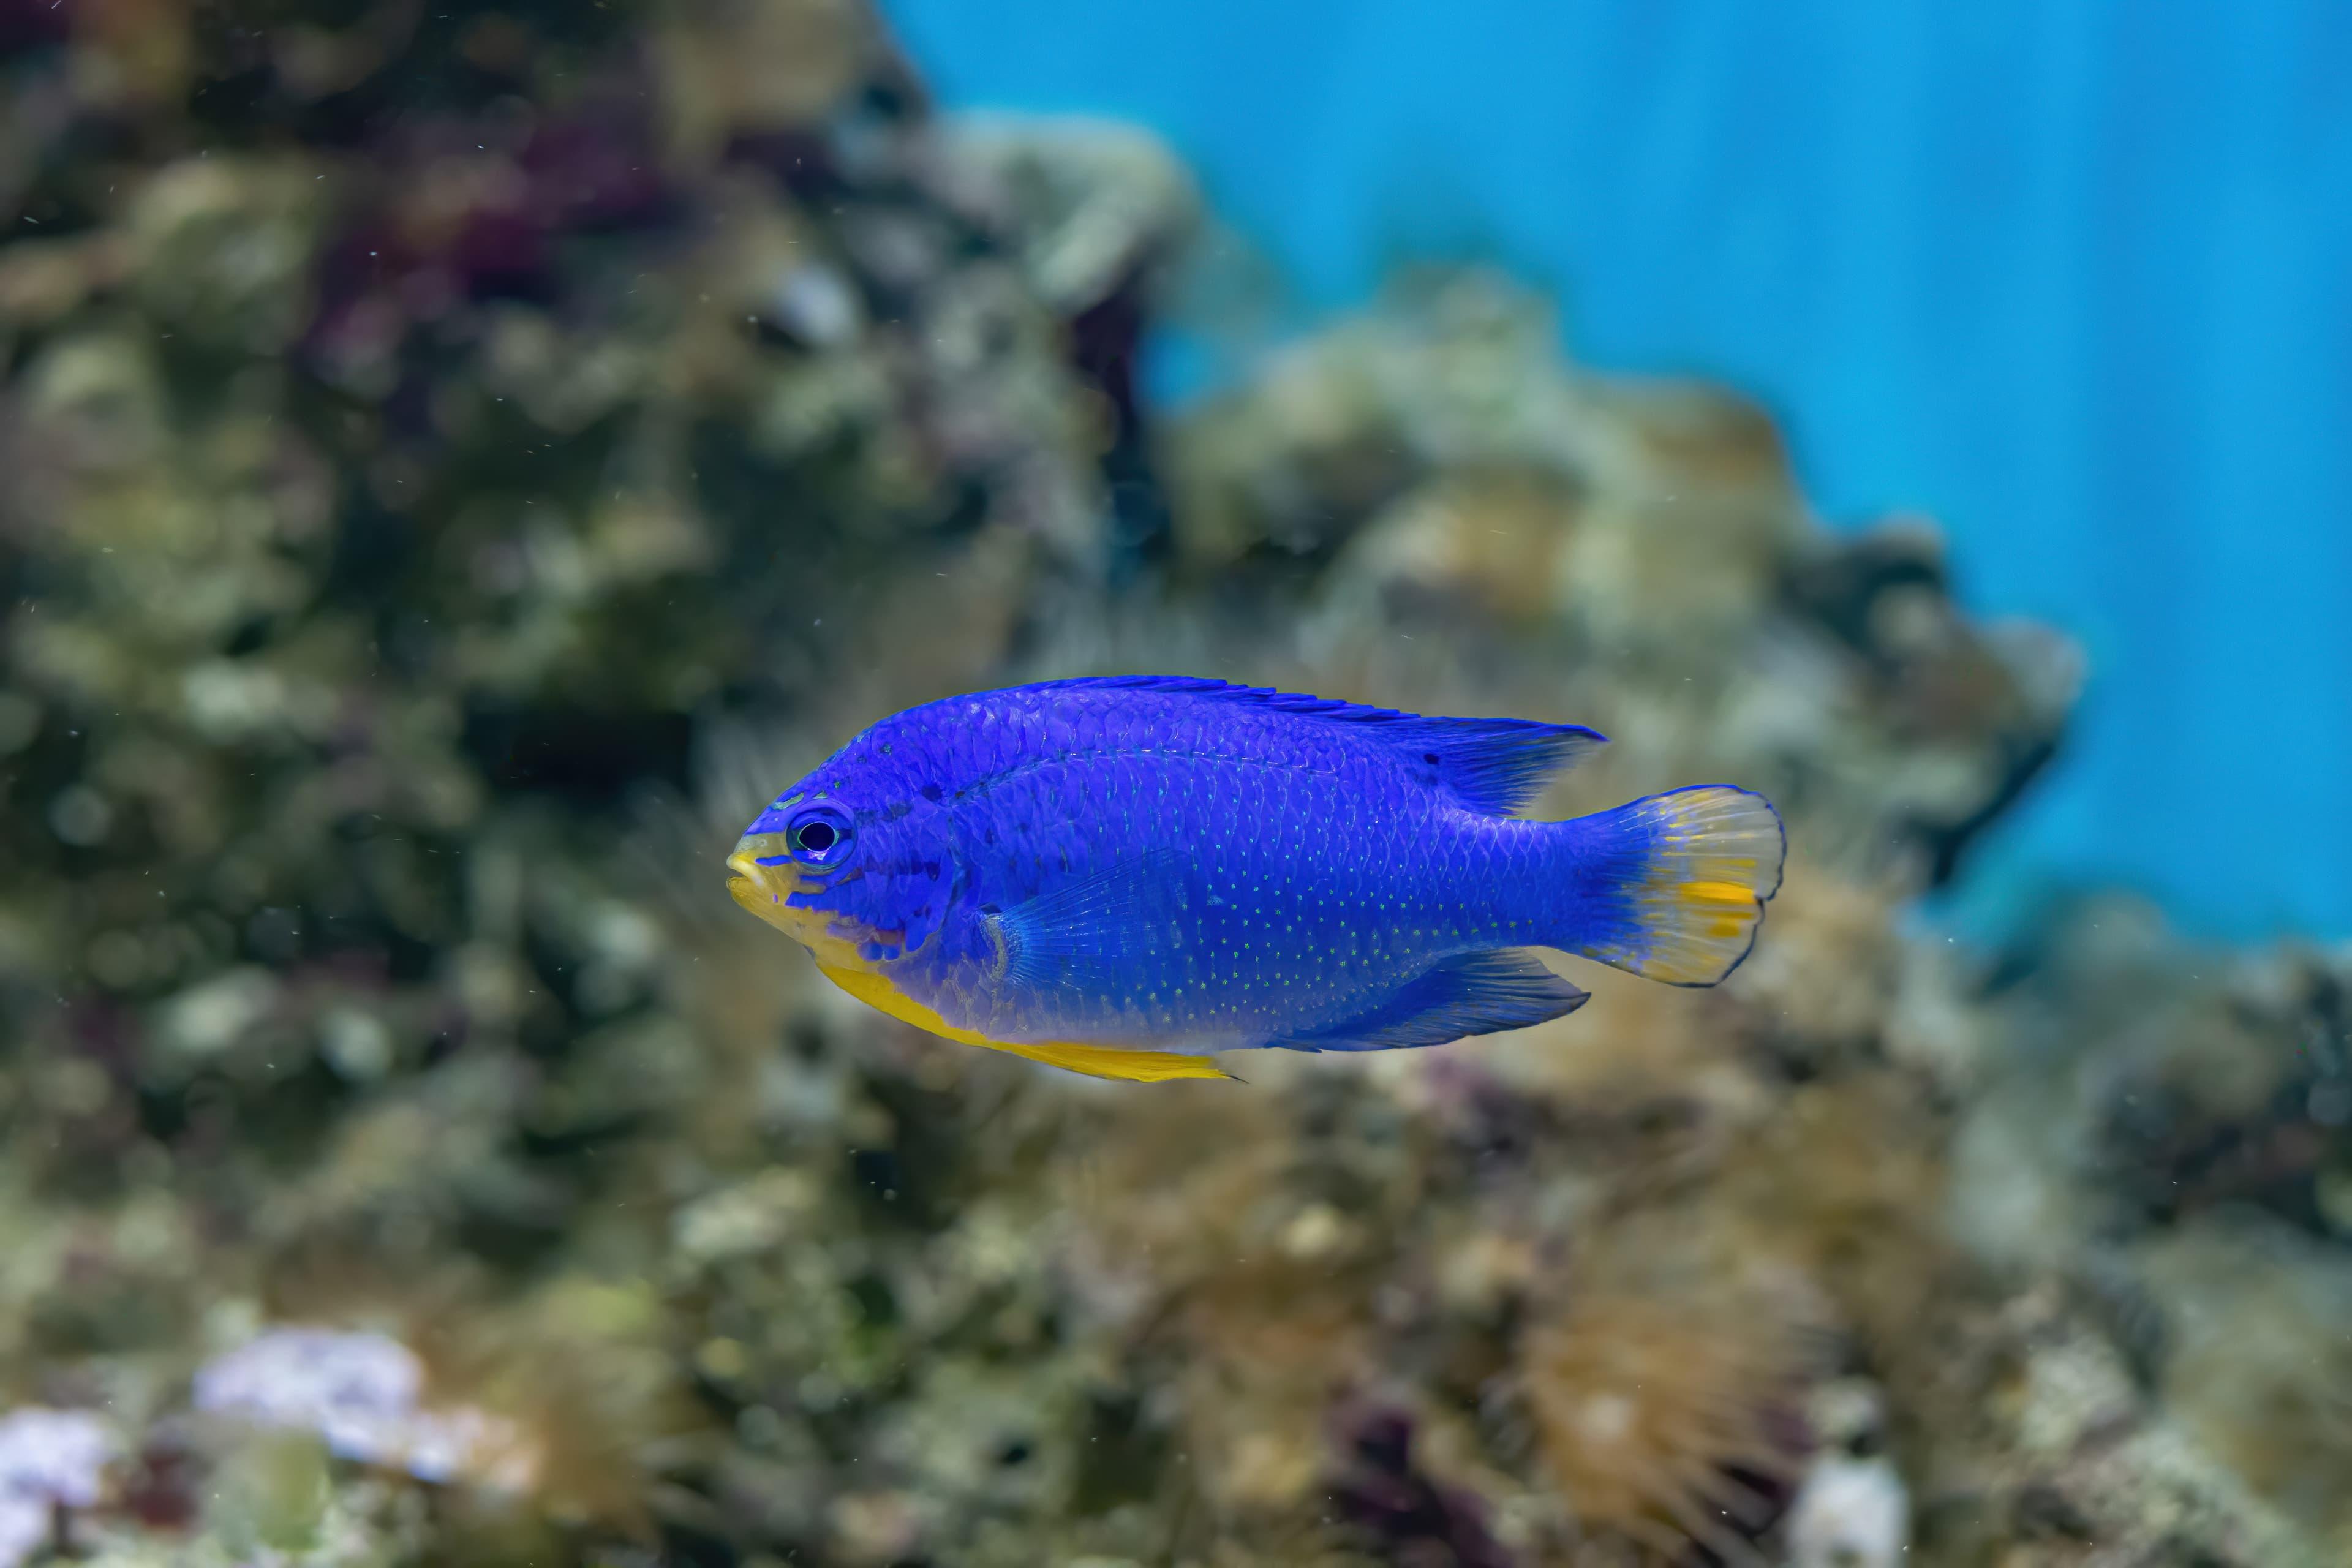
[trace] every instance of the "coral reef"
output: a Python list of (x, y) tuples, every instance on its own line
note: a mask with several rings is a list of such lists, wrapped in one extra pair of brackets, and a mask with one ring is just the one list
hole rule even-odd
[[(55, 1550), (101, 1563), (1086, 1564), (2321, 1564), (2350, 1554), (2352, 1068), (2343, 953), (2193, 952), (2124, 901), (2084, 901), (2003, 953), (1967, 954), (1905, 921), (2060, 747), (2081, 669), (2063, 637), (1965, 615), (1933, 527), (1912, 518), (1833, 532), (1809, 515), (1767, 416), (1716, 388), (1594, 376), (1564, 362), (1544, 306), (1487, 273), (1419, 276), (1177, 419), (1139, 405), (1135, 361), (1198, 218), (1186, 174), (1147, 137), (1114, 125), (944, 118), (855, 0), (240, 7), (0, 1), (0, 1560)], [(1594, 1002), (1559, 1024), (1423, 1052), (1248, 1063), (1248, 1083), (1102, 1086), (919, 1036), (838, 994), (726, 900), (719, 859), (761, 799), (877, 713), (949, 691), (1057, 673), (1179, 669), (1418, 709), (1591, 722), (1615, 742), (1542, 804), (1564, 813), (1714, 777), (1769, 791), (1789, 816), (1791, 870), (1754, 960), (1719, 991), (1677, 992), (1578, 970)]]
[[(1653, 1545), (1669, 1554), (1685, 1541), (1738, 1556), (1738, 1542), (1773, 1512), (1801, 1439), (1776, 1420), (1805, 1381), (1800, 1327), (1777, 1302), (1740, 1300), (1736, 1282), (1717, 1270), (1674, 1270), (1684, 1277), (1632, 1289), (1601, 1281), (1569, 1288), (1567, 1305), (1528, 1333), (1522, 1369), (1549, 1473), (1569, 1516), (1588, 1530), (1608, 1530)], [(1612, 1240), (1647, 1254), (1653, 1247), (1638, 1236)]]

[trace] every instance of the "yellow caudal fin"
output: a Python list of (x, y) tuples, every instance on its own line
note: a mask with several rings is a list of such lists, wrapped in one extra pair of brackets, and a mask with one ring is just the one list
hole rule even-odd
[(1784, 828), (1774, 808), (1761, 796), (1743, 789), (1719, 785), (1692, 787), (1649, 797), (1572, 824), (1580, 889), (1576, 931), (1563, 947), (1637, 974), (1676, 985), (1710, 986), (1727, 977), (1751, 951), (1766, 903), (1779, 889), (1786, 851)]
[(1183, 1054), (1139, 1051), (1068, 1042), (1014, 1043), (993, 1040), (949, 1024), (935, 1011), (904, 994), (885, 976), (869, 972), (820, 964), (820, 971), (843, 990), (877, 1009), (932, 1034), (958, 1043), (1003, 1051), (1086, 1076), (1141, 1082), (1157, 1082), (1182, 1079), (1230, 1079), (1212, 1058)]

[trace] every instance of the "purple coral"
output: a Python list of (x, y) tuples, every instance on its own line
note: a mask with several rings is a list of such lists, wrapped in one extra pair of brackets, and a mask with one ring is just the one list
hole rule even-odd
[(1482, 1501), (1463, 1489), (1442, 1485), (1418, 1469), (1412, 1461), (1412, 1417), (1401, 1410), (1377, 1405), (1341, 1415), (1339, 1436), (1349, 1460), (1330, 1494), (1341, 1513), (1376, 1540), (1382, 1550), (1399, 1561), (1419, 1562), (1440, 1551), (1451, 1554), (1433, 1558), (1464, 1568), (1511, 1568), (1511, 1558), (1486, 1527)]

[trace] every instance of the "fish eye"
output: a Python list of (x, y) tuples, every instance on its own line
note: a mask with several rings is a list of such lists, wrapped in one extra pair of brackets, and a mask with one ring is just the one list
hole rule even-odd
[(808, 863), (821, 865), (835, 864), (846, 852), (853, 837), (851, 823), (839, 812), (822, 807), (801, 814), (787, 828), (787, 842), (795, 858)]

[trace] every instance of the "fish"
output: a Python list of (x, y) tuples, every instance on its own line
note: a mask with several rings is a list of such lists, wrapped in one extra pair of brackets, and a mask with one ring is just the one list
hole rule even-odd
[(1687, 786), (1564, 821), (1521, 815), (1546, 784), (1605, 742), (1591, 729), (1529, 721), (1425, 716), (1200, 678), (1132, 675), (1056, 680), (944, 699), (878, 721), (765, 806), (727, 857), (735, 901), (805, 946), (824, 975), (854, 997), (933, 1035), (1100, 1078), (1143, 1082), (1234, 1076), (1213, 1058), (1233, 1050), (1367, 1051), (1433, 1046), (1564, 1016), (1589, 997), (1536, 956), (1552, 949), (1678, 986), (1714, 986), (1745, 961), (1781, 879), (1787, 839), (1779, 814), (1760, 794), (1730, 785)]

